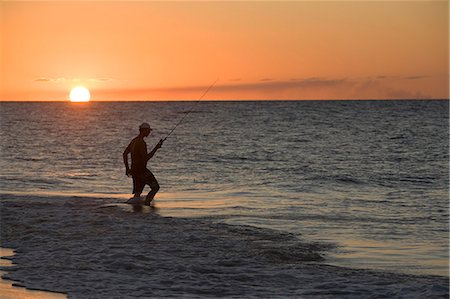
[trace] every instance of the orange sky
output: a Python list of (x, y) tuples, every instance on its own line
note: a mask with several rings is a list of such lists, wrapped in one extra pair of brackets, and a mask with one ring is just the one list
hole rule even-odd
[(219, 82), (204, 99), (238, 100), (245, 99), (393, 99), (416, 98), (448, 98), (449, 91), (448, 24), (448, 1), (380, 1), (226, 2), (210, 1), (196, 2), (180, 1), (176, 2), (128, 1), (75, 2), (57, 1), (44, 2), (0, 1), (0, 77), (0, 100), (67, 100), (71, 87), (82, 84), (91, 90), (92, 100), (196, 100), (217, 77)]

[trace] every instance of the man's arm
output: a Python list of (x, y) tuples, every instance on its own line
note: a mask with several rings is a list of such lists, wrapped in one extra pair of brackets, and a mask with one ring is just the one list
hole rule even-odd
[(160, 140), (156, 146), (155, 146), (151, 152), (147, 154), (146, 159), (146, 161), (149, 161), (154, 155), (159, 148), (161, 148), (164, 141), (165, 140), (161, 139)]
[(129, 176), (130, 172), (130, 170), (128, 160), (128, 155), (131, 151), (131, 143), (130, 143), (123, 153), (123, 160), (125, 165), (126, 171), (126, 175)]

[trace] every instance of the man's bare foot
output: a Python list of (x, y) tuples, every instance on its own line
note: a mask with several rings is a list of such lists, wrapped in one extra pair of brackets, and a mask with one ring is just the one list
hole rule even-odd
[(145, 203), (144, 201), (144, 205), (148, 206), (152, 206), (151, 205), (153, 201), (153, 198), (146, 198)]
[(140, 197), (132, 197), (125, 203), (132, 204), (143, 204), (144, 202), (144, 200)]

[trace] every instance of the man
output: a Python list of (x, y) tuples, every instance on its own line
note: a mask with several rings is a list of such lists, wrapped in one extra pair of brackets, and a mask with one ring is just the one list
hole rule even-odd
[[(133, 190), (134, 198), (140, 197), (143, 190), (146, 184), (150, 186), (151, 190), (147, 195), (144, 204), (149, 205), (160, 188), (159, 184), (151, 171), (147, 169), (147, 163), (154, 155), (159, 148), (161, 148), (164, 140), (162, 138), (150, 153), (147, 153), (147, 146), (143, 138), (148, 136), (152, 130), (148, 123), (142, 123), (139, 127), (139, 135), (132, 140), (123, 153), (123, 159), (126, 169), (126, 174), (128, 177), (131, 173), (133, 180)], [(131, 168), (129, 167), (128, 160), (128, 154), (131, 153)]]

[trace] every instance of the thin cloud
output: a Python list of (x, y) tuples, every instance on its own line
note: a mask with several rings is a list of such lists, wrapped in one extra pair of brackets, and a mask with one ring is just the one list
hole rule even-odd
[(396, 99), (422, 99), (431, 98), (429, 95), (425, 94), (419, 90), (412, 90), (397, 86), (392, 81), (384, 80), (385, 79), (393, 79), (393, 81), (406, 79), (411, 80), (416, 80), (426, 78), (426, 76), (395, 77), (386, 76), (385, 78), (381, 79), (374, 79), (380, 77), (378, 76), (373, 79), (359, 80), (355, 80), (352, 88), (353, 98), (360, 94), (364, 94), (372, 95), (371, 98)]
[[(343, 84), (347, 82), (346, 78), (338, 79), (314, 78), (308, 78), (306, 79), (293, 81), (289, 80), (283, 81), (265, 81), (231, 84), (218, 84), (211, 90), (214, 92), (243, 91), (265, 91), (272, 90), (274, 91), (286, 89), (299, 88), (320, 87), (335, 86)], [(162, 88), (150, 88), (134, 89), (135, 91), (162, 92), (195, 92), (207, 89), (210, 85), (200, 85), (196, 86), (186, 86)]]
[[(409, 82), (399, 82), (407, 77), (379, 75), (370, 77), (348, 77), (336, 78), (316, 77), (302, 78), (290, 78), (283, 80), (243, 82), (243, 80), (230, 81), (230, 79), (218, 82), (209, 92), (206, 98), (211, 99), (284, 99), (413, 99), (430, 98), (430, 96), (413, 81)], [(117, 97), (142, 100), (164, 99), (171, 100), (176, 99), (183, 100), (187, 99), (191, 100), (195, 99), (207, 89), (210, 85), (198, 85), (196, 86), (184, 86), (160, 88), (154, 87), (131, 89), (101, 89), (106, 98), (111, 97)], [(417, 76), (408, 76), (413, 80), (418, 80)]]
[(67, 80), (66, 78), (52, 78), (44, 77), (41, 77), (34, 79), (34, 82), (63, 82)]
[(410, 80), (415, 80), (429, 78), (429, 76), (424, 75), (420, 75), (402, 76), (395, 76), (381, 75), (377, 75), (379, 76), (369, 77), (366, 79), (375, 80), (393, 79)]
[[(317, 90), (329, 90), (345, 88), (348, 83), (346, 79), (307, 78), (307, 79), (293, 81), (289, 80), (283, 81), (261, 81), (245, 83), (229, 83), (229, 80), (220, 85), (220, 80), (211, 90), (208, 95), (211, 98), (216, 99), (220, 98), (225, 99), (247, 99), (251, 98), (260, 99), (283, 98), (302, 98), (302, 93), (306, 91), (308, 95), (313, 94)], [(123, 98), (127, 97), (137, 99), (195, 99), (210, 86), (208, 85), (200, 85), (196, 86), (185, 86), (161, 88), (152, 88), (120, 89), (116, 88), (112, 89), (101, 89), (99, 90), (105, 98), (112, 97), (119, 97)]]
[(115, 79), (111, 78), (101, 77), (103, 78), (70, 78), (60, 77), (56, 78), (46, 77), (40, 77), (33, 80), (34, 82), (53, 83), (73, 82), (80, 82), (84, 81), (93, 82), (108, 82), (115, 81)]
[(39, 77), (41, 78), (37, 78), (32, 81), (36, 82), (50, 82), (50, 79), (49, 78)]
[(115, 81), (114, 79), (110, 78), (89, 78), (88, 81), (93, 82), (108, 82)]
[(220, 85), (215, 88), (220, 91), (228, 91), (233, 90), (248, 91), (255, 90), (274, 91), (288, 89), (320, 87), (335, 86), (340, 85), (346, 82), (346, 78), (338, 79), (314, 78), (308, 78), (301, 80), (275, 81), (268, 81), (248, 83), (228, 85)]
[(421, 75), (417, 75), (415, 76), (411, 76), (403, 77), (403, 79), (410, 80), (415, 80), (427, 78), (428, 76)]

